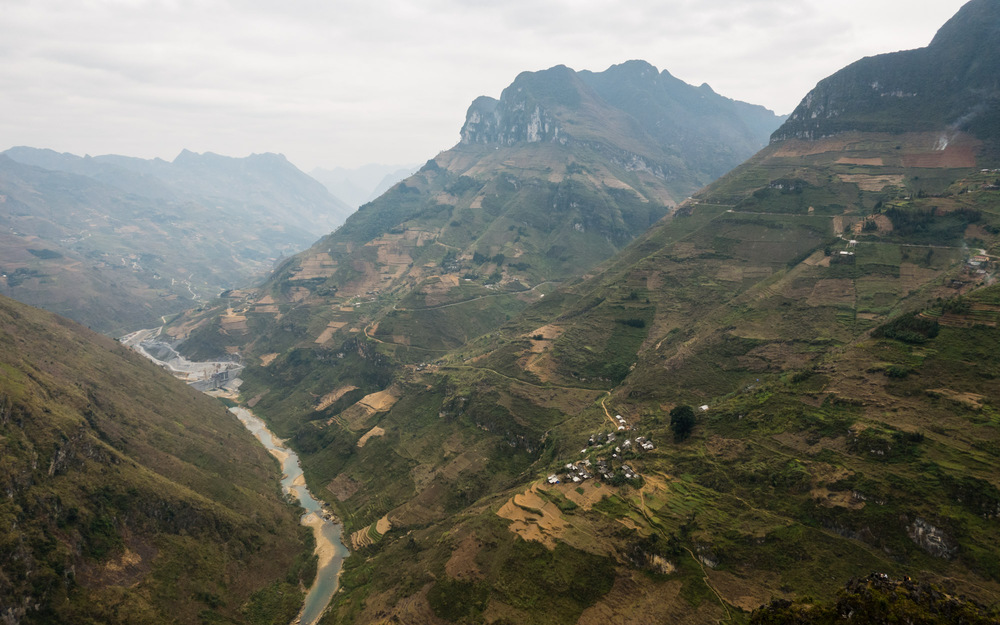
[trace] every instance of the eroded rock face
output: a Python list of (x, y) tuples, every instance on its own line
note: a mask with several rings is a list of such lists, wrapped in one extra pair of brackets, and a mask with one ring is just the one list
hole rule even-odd
[(951, 560), (958, 554), (958, 546), (956, 542), (942, 530), (934, 526), (925, 520), (918, 517), (907, 528), (907, 534), (920, 548), (933, 556)]
[(487, 97), (477, 98), (470, 107), (466, 120), (461, 132), (461, 142), (465, 144), (480, 144), (508, 146), (517, 143), (536, 143), (544, 141), (558, 141), (561, 129), (552, 116), (539, 104), (530, 102), (522, 92), (517, 92), (508, 100), (506, 90), (500, 101)]

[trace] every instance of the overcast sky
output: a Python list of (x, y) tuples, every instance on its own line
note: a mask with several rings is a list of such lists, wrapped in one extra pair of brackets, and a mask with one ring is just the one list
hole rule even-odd
[(241, 157), (254, 152), (280, 152), (301, 168), (418, 163), (455, 144), (469, 103), (480, 94), (497, 97), (519, 72), (559, 65), (598, 71), (629, 59), (643, 59), (696, 86), (707, 82), (718, 93), (788, 114), (817, 81), (862, 56), (924, 46), (966, 0), (329, 0), (0, 0), (0, 150), (20, 144), (91, 155), (113, 153), (171, 160), (183, 148)]

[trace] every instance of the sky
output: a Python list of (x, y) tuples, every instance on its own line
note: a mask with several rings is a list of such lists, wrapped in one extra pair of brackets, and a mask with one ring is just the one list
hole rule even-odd
[(706, 82), (718, 93), (788, 114), (818, 81), (863, 56), (924, 46), (966, 0), (415, 0), (0, 0), (0, 150), (23, 145), (83, 155), (115, 154), (171, 160), (183, 149), (238, 157), (265, 152), (281, 153), (301, 169), (421, 163), (457, 143), (468, 105), (479, 95), (497, 96), (519, 73), (560, 65), (597, 71), (631, 59), (642, 59), (695, 86)]

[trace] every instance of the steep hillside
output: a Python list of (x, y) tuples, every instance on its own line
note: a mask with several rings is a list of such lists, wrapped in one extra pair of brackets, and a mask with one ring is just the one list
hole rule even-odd
[(0, 502), (0, 614), (4, 623), (205, 623), (270, 622), (269, 618), (291, 620), (301, 606), (300, 577), (310, 580), (311, 535), (297, 524), (297, 511), (283, 502), (278, 485), (280, 474), (274, 461), (222, 405), (178, 382), (131, 351), (66, 319), (0, 297), (0, 488), (4, 494)]
[[(1000, 41), (1000, 4), (992, 0), (976, 0), (965, 5), (960, 12), (939, 31), (929, 46), (920, 49), (865, 58), (849, 66), (820, 82), (797, 107), (785, 125), (774, 134), (774, 140), (793, 138), (816, 139), (848, 131), (905, 132), (945, 130), (967, 132), (992, 142), (1000, 141), (1000, 59), (996, 54)], [(994, 148), (988, 154), (993, 164), (1000, 162), (1000, 156)]]
[[(584, 76), (557, 67), (542, 76), (522, 76), (499, 100), (474, 103), (460, 144), (382, 199), (436, 225), (421, 232), (377, 201), (305, 256), (290, 261), (261, 292), (234, 297), (219, 326), (176, 326), (198, 349), (245, 346), (251, 365), (246, 371), (246, 399), (300, 450), (309, 482), (328, 491), (355, 545), (329, 623), (410, 622), (560, 623), (747, 622), (753, 609), (774, 599), (834, 599), (846, 581), (876, 571), (897, 579), (907, 576), (992, 605), (1000, 601), (997, 383), (1000, 288), (992, 283), (1000, 248), (1000, 172), (991, 170), (992, 135), (973, 126), (960, 130), (930, 114), (901, 115), (890, 97), (871, 101), (874, 124), (798, 135), (794, 119), (757, 155), (678, 206), (610, 259), (594, 264), (560, 251), (588, 273), (581, 278), (528, 245), (540, 237), (518, 221), (476, 235), (475, 246), (442, 237), (463, 225), (448, 208), (429, 207), (418, 199), (471, 154), (475, 173), (502, 172), (484, 188), (468, 173), (474, 197), (499, 214), (527, 204), (504, 202), (530, 187), (511, 173), (505, 148), (530, 149), (533, 157), (574, 144), (577, 154), (609, 154), (590, 133), (621, 137), (637, 117), (622, 110), (589, 115), (600, 94)], [(969, 76), (920, 106), (942, 110), (947, 100), (981, 92), (972, 69), (958, 62), (927, 81)], [(979, 10), (988, 26), (965, 31), (973, 49), (1000, 23), (995, 0), (970, 2), (941, 32), (948, 34)], [(555, 244), (570, 247), (574, 231), (613, 240), (616, 223), (600, 222), (604, 208), (581, 231), (550, 222)], [(629, 135), (628, 152), (653, 144), (636, 173), (650, 174), (669, 159), (656, 140)], [(423, 266), (430, 273), (419, 290), (395, 290), (400, 276)], [(544, 263), (561, 285), (540, 284), (531, 272)], [(843, 86), (843, 101), (866, 84), (863, 76)], [(585, 173), (620, 166), (595, 156)], [(647, 177), (629, 185), (647, 198)], [(993, 99), (984, 98), (983, 116), (993, 115)]]
[[(683, 198), (757, 149), (780, 120), (767, 110), (717, 96), (708, 87), (694, 88), (635, 60), (600, 73), (577, 72), (561, 66), (520, 76), (496, 99), (481, 97), (470, 106), (458, 145), (429, 161), (422, 169), (358, 211), (341, 228), (281, 267), (262, 289), (224, 309), (216, 308), (177, 331), (183, 337), (196, 322), (201, 328), (187, 345), (194, 354), (240, 348), (255, 354), (280, 353), (295, 343), (333, 348), (363, 331), (382, 343), (399, 343), (399, 358), (417, 361), (438, 355), (498, 326), (559, 282), (576, 276), (615, 253), (669, 212)], [(224, 321), (244, 314), (249, 315), (237, 333), (226, 330)]]
[(901, 581), (893, 580), (883, 574), (872, 574), (864, 579), (852, 580), (839, 595), (836, 602), (817, 605), (800, 602), (776, 601), (754, 612), (750, 622), (754, 625), (820, 625), (838, 623), (864, 624), (902, 622), (946, 625), (960, 623), (988, 625), (1000, 620), (1000, 613), (962, 597), (957, 597), (935, 586), (906, 579)]
[(154, 323), (162, 315), (176, 313), (268, 271), (278, 259), (303, 249), (341, 222), (350, 210), (339, 204), (321, 186), (278, 155), (259, 155), (238, 159), (184, 152), (171, 163), (113, 156), (87, 158), (28, 148), (14, 148), (0, 155), (0, 200), (5, 208), (1, 213), (0, 293), (63, 314), (102, 332), (117, 333)]

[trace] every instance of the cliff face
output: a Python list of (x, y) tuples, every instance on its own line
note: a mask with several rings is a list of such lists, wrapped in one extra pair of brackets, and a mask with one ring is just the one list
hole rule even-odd
[(772, 142), (792, 138), (811, 140), (849, 131), (898, 133), (943, 130), (965, 131), (985, 140), (994, 141), (1000, 138), (1000, 59), (996, 52), (1000, 47), (1000, 4), (994, 0), (974, 0), (966, 5), (942, 27), (929, 45), (924, 48), (864, 58), (820, 82), (802, 101), (785, 124), (772, 135)]
[(461, 144), (479, 144), (512, 145), (519, 142), (534, 143), (559, 139), (559, 127), (551, 115), (535, 102), (529, 113), (525, 100), (513, 106), (508, 102), (502, 107), (500, 101), (485, 96), (476, 99), (469, 109), (466, 121), (461, 132)]
[(575, 72), (562, 65), (540, 72), (525, 72), (519, 75), (511, 85), (503, 91), (499, 100), (484, 96), (476, 99), (469, 108), (461, 133), (461, 143), (509, 146), (518, 143), (536, 143), (550, 141), (560, 141), (560, 124), (557, 118), (556, 108), (573, 109), (587, 96), (592, 100), (593, 94), (581, 94), (586, 88), (579, 80)]
[(499, 98), (479, 97), (470, 106), (461, 134), (461, 144), (505, 146), (540, 143), (601, 145), (604, 151), (617, 149), (625, 155), (617, 158), (623, 163), (639, 158), (644, 169), (667, 171), (675, 168), (677, 159), (684, 161), (685, 168), (705, 173), (710, 177), (721, 175), (747, 158), (766, 143), (768, 135), (782, 119), (765, 108), (732, 100), (716, 94), (708, 85), (694, 87), (643, 61), (629, 61), (601, 72), (575, 71), (561, 65), (543, 71), (521, 73)]

